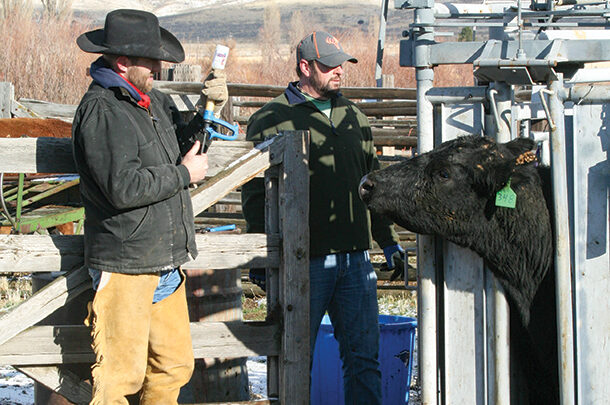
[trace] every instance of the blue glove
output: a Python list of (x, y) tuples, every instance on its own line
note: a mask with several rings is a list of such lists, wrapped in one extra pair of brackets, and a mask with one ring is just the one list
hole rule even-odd
[(259, 287), (264, 291), (266, 291), (266, 269), (264, 268), (254, 268), (249, 270), (249, 278), (251, 282)]
[(404, 278), (404, 269), (406, 257), (404, 249), (400, 245), (396, 244), (383, 248), (385, 259), (386, 257), (386, 263), (382, 264), (380, 271), (389, 271), (394, 270), (390, 278), (390, 281), (393, 281), (399, 278)]
[(391, 245), (383, 248), (384, 255), (387, 263), (387, 270), (392, 270), (397, 266), (404, 269), (405, 252), (403, 248), (398, 244), (395, 245)]

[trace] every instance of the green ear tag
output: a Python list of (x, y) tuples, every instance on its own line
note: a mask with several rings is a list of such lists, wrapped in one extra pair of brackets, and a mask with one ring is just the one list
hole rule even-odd
[(515, 209), (516, 205), (517, 194), (511, 189), (510, 184), (510, 178), (505, 187), (498, 191), (496, 195), (495, 205), (499, 207), (503, 207)]

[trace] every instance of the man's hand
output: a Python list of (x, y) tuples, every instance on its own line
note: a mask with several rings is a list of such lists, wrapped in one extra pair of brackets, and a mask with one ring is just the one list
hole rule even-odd
[(254, 268), (249, 270), (249, 278), (252, 283), (258, 286), (264, 291), (266, 291), (266, 269), (264, 268)]
[(208, 158), (207, 154), (198, 154), (200, 147), (200, 141), (196, 141), (192, 147), (186, 154), (183, 158), (181, 164), (186, 167), (190, 175), (190, 179), (191, 183), (195, 183), (200, 181), (204, 179), (208, 169)]
[(396, 244), (383, 248), (384, 255), (386, 259), (387, 265), (386, 271), (393, 270), (395, 267), (404, 268), (405, 255), (405, 251), (400, 245)]
[(393, 281), (403, 276), (404, 268), (406, 257), (404, 249), (400, 245), (396, 244), (383, 248), (384, 255), (386, 259), (386, 263), (382, 264), (379, 271), (394, 271), (390, 278), (390, 281)]
[(206, 101), (214, 101), (214, 113), (217, 117), (228, 99), (228, 91), (226, 83), (226, 74), (224, 70), (213, 69), (205, 79), (202, 91), (203, 96), (206, 97)]

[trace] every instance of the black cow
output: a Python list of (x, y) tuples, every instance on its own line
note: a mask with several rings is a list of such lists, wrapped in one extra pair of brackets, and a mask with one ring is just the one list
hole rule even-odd
[[(511, 309), (511, 347), (517, 360), (512, 366), (528, 383), (523, 395), (513, 395), (513, 403), (558, 404), (558, 369), (553, 258), (554, 242), (551, 218), (550, 171), (535, 164), (535, 155), (531, 152), (536, 146), (532, 140), (520, 138), (504, 144), (498, 144), (493, 139), (473, 135), (461, 137), (444, 143), (431, 151), (363, 177), (359, 192), (362, 199), (372, 211), (385, 215), (407, 229), (420, 234), (438, 235), (458, 245), (472, 249), (479, 254), (503, 286)], [(511, 190), (516, 194), (516, 200), (510, 196)]]

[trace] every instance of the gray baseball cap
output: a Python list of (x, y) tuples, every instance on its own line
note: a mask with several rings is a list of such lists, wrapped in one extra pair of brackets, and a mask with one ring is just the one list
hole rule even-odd
[(336, 38), (328, 33), (321, 31), (316, 31), (301, 40), (297, 46), (296, 52), (297, 64), (303, 59), (309, 61), (316, 60), (325, 65), (331, 67), (336, 67), (348, 61), (353, 63), (357, 63), (357, 59), (350, 55), (344, 52), (342, 47)]

